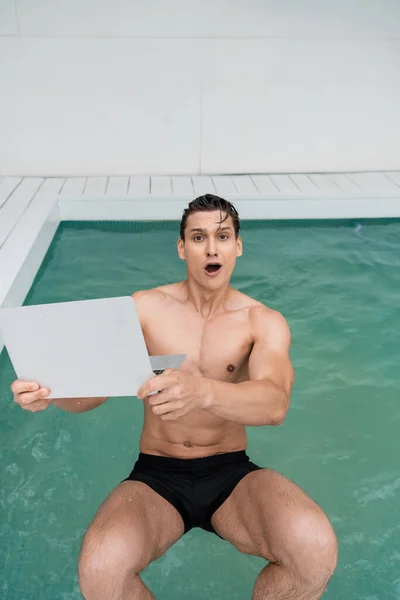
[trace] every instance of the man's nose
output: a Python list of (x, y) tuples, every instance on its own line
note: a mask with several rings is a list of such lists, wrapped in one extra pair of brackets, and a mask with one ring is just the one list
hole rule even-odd
[(217, 249), (215, 240), (209, 240), (207, 248), (207, 255), (210, 256), (216, 256), (217, 254)]

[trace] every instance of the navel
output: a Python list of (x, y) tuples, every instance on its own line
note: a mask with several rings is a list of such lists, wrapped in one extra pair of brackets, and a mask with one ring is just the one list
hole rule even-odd
[(229, 372), (233, 372), (235, 370), (235, 366), (231, 364), (230, 363), (227, 367), (227, 371)]
[(189, 441), (185, 441), (183, 444), (185, 447), (190, 448), (192, 447), (192, 443)]

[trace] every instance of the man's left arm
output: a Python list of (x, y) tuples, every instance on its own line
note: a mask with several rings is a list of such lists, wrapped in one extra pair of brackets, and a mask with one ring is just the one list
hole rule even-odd
[(209, 389), (208, 399), (204, 409), (211, 413), (226, 419), (245, 425), (278, 425), (282, 423), (289, 407), (290, 396), (294, 381), (294, 373), (289, 354), (290, 350), (291, 336), (287, 322), (281, 314), (263, 307), (252, 308), (251, 321), (254, 341), (248, 364), (249, 380), (241, 383), (228, 383), (208, 379)]

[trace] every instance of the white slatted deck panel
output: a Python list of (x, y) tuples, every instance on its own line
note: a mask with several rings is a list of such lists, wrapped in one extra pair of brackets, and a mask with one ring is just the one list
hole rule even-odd
[[(19, 220), (17, 225), (10, 234), (4, 244), (0, 249), (0, 272), (2, 276), (0, 280), (0, 306), (17, 306), (22, 303), (31, 285), (52, 240), (59, 222), (57, 218), (50, 218), (57, 204), (57, 197), (64, 182), (63, 178), (49, 178), (44, 181)], [(33, 186), (30, 190), (32, 199)]]
[(322, 174), (310, 174), (309, 176), (311, 180), (315, 183), (318, 189), (321, 193), (330, 193), (328, 194), (337, 193), (340, 191), (337, 185), (332, 180), (328, 175)]
[(280, 193), (287, 195), (299, 194), (300, 191), (298, 187), (291, 178), (287, 175), (271, 175), (271, 179), (278, 189)]
[(81, 195), (86, 185), (87, 177), (72, 177), (66, 179), (60, 191), (60, 196), (69, 195)]
[(324, 176), (329, 178), (332, 183), (336, 186), (334, 191), (340, 190), (344, 192), (355, 192), (359, 191), (359, 188), (356, 183), (355, 183), (344, 174), (329, 174)]
[(294, 174), (289, 177), (297, 187), (301, 193), (310, 193), (315, 194), (318, 190), (317, 185), (312, 181), (308, 175), (302, 174)]
[(252, 175), (251, 178), (257, 190), (262, 194), (267, 194), (275, 195), (279, 194), (279, 190), (269, 175)]
[(209, 193), (216, 194), (216, 190), (213, 182), (212, 177), (203, 175), (205, 176), (192, 176), (192, 180), (194, 191), (196, 197)]
[(133, 196), (146, 196), (150, 194), (150, 176), (133, 176), (129, 178), (128, 195)]
[(151, 195), (154, 196), (161, 197), (170, 196), (172, 193), (171, 178), (164, 176), (155, 176), (150, 178), (150, 187)]
[(396, 171), (398, 172), (386, 172), (384, 173), (387, 178), (391, 181), (398, 187), (400, 188), (400, 171)]
[(83, 193), (84, 196), (94, 196), (105, 195), (106, 190), (108, 182), (108, 177), (88, 177), (86, 183)]
[(106, 192), (106, 197), (116, 197), (125, 196), (128, 191), (129, 181), (129, 177), (119, 177), (115, 176), (109, 178), (107, 187)]
[(171, 184), (173, 193), (179, 196), (187, 197), (189, 203), (194, 197), (194, 190), (191, 178), (186, 176), (179, 176), (181, 177), (175, 176), (177, 177), (171, 177)]
[(361, 190), (367, 193), (374, 192), (394, 192), (398, 191), (396, 184), (391, 181), (387, 178), (381, 173), (354, 173), (349, 175), (352, 181), (353, 181), (359, 186)]
[(222, 197), (235, 195), (237, 194), (237, 190), (230, 176), (213, 176), (212, 178), (215, 189), (217, 195)]
[(43, 178), (25, 178), (15, 190), (0, 210), (0, 247), (2, 246), (10, 233), (16, 225), (18, 221), (25, 211), (34, 196), (44, 181)]
[(259, 193), (251, 177), (247, 175), (240, 175), (238, 176), (232, 176), (232, 180), (238, 194), (244, 196), (244, 197), (249, 196), (257, 196)]
[(17, 187), (21, 181), (21, 178), (17, 177), (7, 177), (2, 179), (0, 186), (0, 209), (7, 200), (12, 193)]

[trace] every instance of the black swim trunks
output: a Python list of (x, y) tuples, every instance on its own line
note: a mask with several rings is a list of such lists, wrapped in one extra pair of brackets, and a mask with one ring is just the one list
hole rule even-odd
[(176, 508), (184, 521), (184, 534), (194, 527), (199, 527), (211, 532), (216, 533), (211, 523), (211, 517), (229, 496), (235, 487), (246, 474), (261, 468), (250, 461), (245, 451), (237, 451), (200, 458), (184, 459), (170, 457), (166, 457), (140, 453), (131, 474), (124, 481), (140, 481), (146, 484)]

